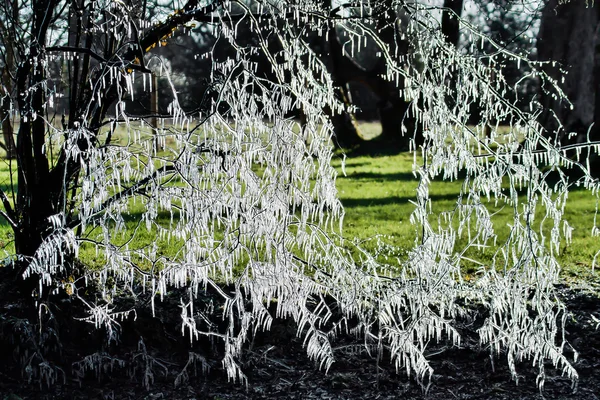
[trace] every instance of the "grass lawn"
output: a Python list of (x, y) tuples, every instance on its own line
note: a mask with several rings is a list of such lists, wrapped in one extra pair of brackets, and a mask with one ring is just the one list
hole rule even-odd
[[(345, 176), (342, 171), (342, 156), (334, 158), (334, 165), (339, 172), (337, 184), (339, 195), (346, 210), (343, 233), (346, 238), (368, 239), (383, 234), (384, 241), (399, 248), (400, 259), (413, 246), (418, 235), (417, 228), (410, 223), (409, 218), (415, 207), (409, 202), (414, 199), (418, 182), (412, 173), (413, 155), (406, 153), (397, 155), (376, 157), (360, 156), (345, 159)], [(600, 238), (591, 236), (596, 202), (596, 198), (586, 191), (579, 190), (571, 192), (566, 210), (566, 218), (574, 228), (572, 244), (562, 246), (559, 260), (563, 268), (563, 277), (568, 281), (600, 282), (600, 270), (592, 271), (592, 264), (595, 254), (600, 248)], [(434, 216), (439, 212), (453, 210), (461, 187), (461, 182), (440, 182), (432, 183), (430, 194)], [(506, 207), (494, 217), (495, 228), (501, 241), (508, 233), (508, 226), (512, 217), (511, 209)], [(0, 252), (3, 248), (7, 255), (14, 251), (11, 229), (4, 219), (0, 217)], [(9, 194), (11, 189), (9, 162), (3, 159), (0, 163), (0, 187)], [(488, 248), (480, 251), (473, 250), (467, 255), (486, 265), (491, 259), (494, 249)], [(136, 218), (142, 215), (143, 207), (139, 202), (132, 207), (125, 221), (133, 230), (137, 225)], [(97, 258), (95, 251), (83, 249), (82, 256), (92, 265), (101, 262), (102, 257)], [(140, 244), (149, 244), (156, 240), (155, 233), (141, 229)], [(369, 137), (375, 136), (379, 124), (365, 124), (364, 129)], [(464, 271), (467, 276), (476, 271), (477, 265), (466, 262)], [(161, 246), (174, 246), (173, 242), (158, 240)], [(176, 250), (172, 248), (164, 248), (163, 253), (172, 255)], [(163, 226), (170, 224), (170, 216), (165, 215)], [(458, 244), (466, 244), (466, 238), (462, 238)], [(17, 180), (13, 164), (13, 180)]]
[[(412, 174), (413, 156), (407, 152), (398, 155), (374, 157), (366, 156), (347, 158), (345, 164), (346, 176), (343, 175), (341, 158), (335, 159), (334, 164), (340, 173), (337, 183), (339, 195), (346, 211), (344, 222), (344, 236), (366, 239), (375, 235), (385, 235), (385, 241), (402, 249), (408, 249), (413, 246), (418, 233), (416, 227), (410, 223), (409, 218), (415, 206), (409, 201), (415, 199), (418, 181)], [(600, 272), (598, 267), (592, 272), (592, 263), (595, 255), (600, 249), (600, 238), (591, 236), (597, 199), (589, 191), (577, 190), (570, 193), (565, 213), (566, 218), (574, 229), (571, 244), (562, 244), (559, 258), (562, 268), (563, 278), (568, 281), (579, 280), (600, 283)], [(460, 180), (452, 182), (435, 182), (431, 185), (430, 196), (432, 203), (433, 219), (440, 212), (452, 210), (455, 206), (461, 186)], [(506, 206), (493, 218), (495, 230), (499, 237), (499, 242), (508, 235), (512, 216), (512, 209)], [(468, 255), (485, 264), (490, 260), (495, 249), (489, 248), (482, 251), (473, 250)], [(476, 264), (465, 263), (465, 274), (472, 274), (476, 269)], [(460, 238), (459, 245), (468, 243), (466, 238)], [(491, 210), (500, 210), (491, 203)], [(600, 263), (600, 255), (596, 263)]]

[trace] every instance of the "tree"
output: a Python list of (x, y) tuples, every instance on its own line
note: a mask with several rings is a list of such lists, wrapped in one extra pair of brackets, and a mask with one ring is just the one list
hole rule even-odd
[[(363, 6), (368, 8), (372, 17), (366, 25), (373, 37), (369, 40), (370, 34), (360, 34), (363, 28), (340, 24), (332, 28), (329, 38), (330, 61), (329, 68), (334, 81), (341, 89), (340, 97), (347, 99), (351, 98), (349, 87), (353, 84), (360, 84), (378, 98), (377, 107), (382, 130), (377, 147), (381, 145), (399, 150), (405, 150), (422, 144), (422, 135), (414, 114), (411, 116), (410, 101), (403, 98), (402, 91), (406, 88), (403, 76), (392, 82), (384, 77), (387, 70), (387, 58), (378, 56), (382, 50), (387, 50), (397, 66), (408, 67), (412, 51), (408, 41), (405, 37), (410, 21), (406, 18), (402, 18), (402, 11), (395, 2), (387, 0)], [(341, 130), (345, 136), (350, 137), (350, 144), (360, 143), (362, 140), (356, 128), (349, 127)], [(357, 35), (365, 37), (365, 44), (348, 45), (354, 42)], [(361, 7), (357, 7), (351, 11), (360, 16), (363, 11)]]
[(9, 18), (16, 19), (18, 18), (17, 12), (18, 8), (16, 4), (12, 7), (13, 14), (5, 14), (5, 18), (0, 18), (0, 33), (2, 44), (2, 58), (0, 61), (0, 65), (2, 65), (2, 86), (0, 89), (0, 118), (4, 141), (4, 149), (9, 159), (15, 157), (15, 147), (13, 127), (10, 118), (10, 103), (9, 98), (13, 95), (12, 90), (11, 74), (14, 74), (15, 70), (14, 55), (16, 38), (13, 30), (6, 29), (6, 22)]
[[(27, 316), (40, 332), (49, 332), (48, 317), (63, 307), (56, 298), (62, 296), (86, 311), (85, 320), (104, 330), (108, 344), (119, 341), (120, 320), (130, 318), (146, 291), (152, 311), (168, 292), (180, 294), (181, 330), (193, 340), (205, 336), (222, 341), (224, 370), (232, 379), (245, 377), (237, 359), (252, 332), (268, 329), (275, 316), (294, 320), (311, 359), (327, 370), (334, 360), (333, 340), (347, 330), (362, 336), (365, 349), (386, 349), (395, 365), (422, 380), (433, 374), (425, 355), (428, 342), (446, 339), (453, 346), (461, 341), (453, 320), (470, 314), (473, 302), (486, 309), (489, 316), (479, 330), (480, 341), (495, 353), (505, 352), (514, 378), (516, 361), (531, 359), (539, 372), (538, 385), (543, 386), (546, 360), (574, 380), (578, 377), (557, 339), (565, 309), (553, 292), (559, 269), (555, 256), (561, 241), (569, 238), (570, 228), (562, 215), (571, 183), (561, 170), (572, 165), (562, 150), (545, 141), (535, 115), (521, 111), (504, 97), (511, 90), (496, 64), (459, 52), (441, 31), (438, 15), (429, 5), (391, 1), (384, 9), (360, 2), (327, 5), (318, 0), (281, 2), (188, 0), (181, 9), (163, 2), (110, 0), (2, 2), (4, 14), (19, 16), (6, 20), (6, 29), (16, 33), (12, 109), (18, 111), (16, 192), (3, 193), (3, 215), (14, 231), (15, 249), (11, 262), (23, 300), (33, 297), (33, 312)], [(347, 44), (358, 47), (367, 36), (377, 44), (383, 61), (377, 78), (391, 83), (403, 81), (402, 97), (423, 128), (423, 144), (413, 172), (420, 179), (411, 219), (420, 232), (400, 267), (383, 264), (358, 245), (343, 239), (336, 228), (344, 213), (336, 194), (330, 139), (333, 128), (328, 115), (347, 111), (327, 67), (306, 40), (313, 35), (327, 35), (334, 23), (351, 34)], [(148, 57), (157, 47), (172, 45), (172, 35), (201, 28), (229, 46), (227, 51), (198, 54), (211, 60), (206, 87), (192, 110), (181, 107), (175, 80), (165, 77), (171, 86), (169, 106), (157, 116), (132, 112), (126, 101), (141, 96), (135, 82), (149, 91), (151, 72)], [(37, 347), (21, 359), (24, 373), (51, 382), (62, 368), (38, 340), (51, 334), (34, 335), (27, 339)], [(429, 188), (434, 179), (456, 179), (460, 174), (466, 178), (455, 209), (433, 216)], [(466, 125), (473, 106), (513, 125), (511, 136), (481, 138)], [(498, 246), (492, 264), (481, 268), (476, 284), (462, 280), (461, 265), (477, 256), (475, 248)], [(490, 196), (515, 210), (509, 237), (498, 239), (494, 229)], [(210, 309), (201, 307), (200, 296), (210, 288), (220, 299), (221, 324), (212, 324)], [(465, 29), (498, 49), (489, 58), (521, 58), (466, 24)], [(168, 122), (156, 140), (143, 129), (152, 116)], [(541, 207), (552, 230), (536, 229), (534, 218)], [(390, 32), (405, 37), (410, 53), (401, 53), (396, 39), (385, 39)], [(55, 100), (66, 99), (66, 116), (53, 116)], [(586, 174), (579, 183), (597, 192), (598, 182)], [(288, 116), (301, 110), (306, 117), (302, 127)], [(559, 170), (556, 184), (546, 181), (546, 169)], [(407, 16), (401, 34), (397, 29), (399, 14)], [(457, 245), (460, 235), (470, 237), (466, 248)], [(524, 133), (524, 143), (517, 143), (517, 129)], [(85, 357), (93, 365), (103, 357)], [(449, 106), (447, 99), (451, 92), (457, 100)], [(132, 301), (118, 301), (129, 292)], [(456, 88), (446, 85), (455, 78)], [(489, 82), (492, 71), (499, 77)]]
[(441, 27), (442, 33), (446, 38), (447, 41), (457, 47), (459, 46), (460, 32), (460, 22), (464, 5), (464, 0), (445, 0), (444, 4)]
[[(537, 47), (540, 60), (553, 60), (554, 62), (545, 65), (544, 70), (549, 76), (560, 82), (559, 88), (566, 94), (566, 99), (556, 95), (555, 91), (550, 88), (543, 87), (540, 93), (540, 101), (544, 108), (540, 120), (547, 130), (549, 138), (563, 145), (600, 141), (600, 131), (598, 127), (600, 120), (600, 82), (598, 73), (600, 52), (599, 44), (600, 16), (600, 8), (597, 4), (581, 2), (569, 2), (562, 4), (556, 1), (550, 1), (545, 4), (542, 14), (540, 29), (538, 36)], [(578, 161), (584, 160), (585, 156)]]
[[(523, 111), (529, 111), (532, 100), (537, 94), (537, 81), (536, 74), (532, 72), (529, 64), (520, 62), (519, 57), (499, 57), (487, 58), (492, 54), (496, 54), (498, 45), (508, 52), (532, 59), (536, 59), (534, 39), (539, 21), (541, 3), (533, 3), (510, 0), (477, 0), (471, 4), (466, 16), (467, 21), (479, 27), (480, 31), (490, 38), (491, 42), (481, 41), (472, 35), (463, 37), (462, 50), (479, 56), (484, 63), (493, 62), (497, 64), (497, 68), (501, 68), (507, 85), (514, 88), (514, 93), (507, 93), (506, 99)], [(472, 124), (481, 124), (486, 135), (493, 129), (508, 122), (498, 121), (485, 115), (481, 110), (474, 110), (472, 117)], [(489, 80), (496, 79), (493, 73)]]

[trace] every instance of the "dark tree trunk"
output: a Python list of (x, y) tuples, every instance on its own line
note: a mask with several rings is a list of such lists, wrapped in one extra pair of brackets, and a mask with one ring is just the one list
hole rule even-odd
[[(10, 118), (10, 110), (9, 101), (7, 100), (2, 102), (0, 106), (0, 119), (2, 122), (2, 131), (4, 142), (4, 149), (6, 152), (6, 157), (9, 159), (14, 159), (16, 156), (16, 147), (14, 139), (14, 134), (12, 124)], [(3, 77), (3, 82), (8, 82), (7, 78)]]
[(44, 45), (49, 21), (53, 11), (54, 2), (50, 1), (46, 7), (39, 7), (34, 14), (33, 31), (38, 40), (29, 47), (29, 55), (22, 54), (22, 61), (17, 71), (17, 89), (19, 94), (27, 94), (19, 96), (19, 107), (21, 118), (17, 138), (18, 182), (15, 212), (18, 216), (19, 224), (15, 229), (15, 241), (16, 253), (28, 257), (33, 256), (48, 233), (50, 225), (49, 217), (58, 212), (60, 195), (56, 191), (61, 189), (62, 185), (55, 185), (50, 180), (49, 162), (44, 150), (46, 127), (43, 117), (45, 100), (43, 90), (29, 90), (34, 87), (42, 87), (46, 79), (44, 67), (34, 67), (31, 63), (45, 51)]
[[(463, 0), (444, 0), (442, 18), (441, 31), (447, 42), (456, 48), (458, 48), (460, 36), (460, 18), (462, 14), (463, 6)], [(446, 83), (450, 90), (448, 95), (445, 100), (449, 108), (455, 107), (456, 103), (457, 81), (456, 72), (451, 72), (449, 80)]]
[[(567, 101), (554, 97), (552, 92), (541, 88), (540, 101), (544, 109), (539, 121), (545, 129), (545, 134), (558, 145), (562, 146), (600, 141), (600, 4), (591, 2), (589, 8), (585, 1), (572, 1), (561, 5), (559, 0), (549, 0), (543, 11), (537, 46), (539, 59), (555, 61), (557, 65), (547, 64), (544, 69), (547, 74), (559, 82), (561, 88), (572, 104), (572, 110)], [(585, 165), (589, 159), (592, 174), (596, 176), (600, 175), (600, 166), (598, 154), (592, 149), (584, 148), (577, 151), (573, 150), (567, 155)]]
[[(423, 143), (422, 131), (416, 122), (416, 118), (409, 112), (410, 104), (400, 97), (398, 89), (404, 89), (404, 80), (400, 80), (397, 87), (381, 78), (380, 74), (385, 73), (385, 65), (380, 64), (368, 74), (365, 80), (367, 84), (380, 99), (378, 106), (382, 128), (381, 140), (395, 143), (399, 150), (408, 150), (412, 137), (417, 146)], [(380, 3), (376, 25), (381, 40), (389, 46), (392, 54), (405, 55), (409, 54), (409, 45), (407, 41), (401, 38), (402, 34), (398, 31), (397, 16), (392, 1), (387, 0)]]
[[(14, 133), (12, 123), (10, 119), (10, 99), (13, 94), (12, 91), (12, 81), (11, 72), (13, 72), (15, 68), (14, 48), (15, 42), (14, 32), (5, 32), (6, 36), (2, 39), (5, 41), (5, 64), (1, 74), (2, 81), (5, 91), (3, 94), (4, 100), (0, 100), (0, 119), (2, 122), (2, 129), (5, 149), (7, 156), (7, 158), (12, 159), (16, 157), (16, 146), (14, 138)], [(13, 7), (13, 16), (14, 20), (18, 20), (18, 7)]]
[(448, 42), (458, 48), (460, 33), (460, 21), (459, 19), (462, 14), (464, 0), (444, 0), (444, 10), (442, 16), (442, 33)]
[[(341, 45), (339, 44), (335, 27), (334, 25), (329, 31), (328, 35), (329, 39), (325, 46), (329, 54), (329, 69), (335, 84), (337, 88), (336, 93), (339, 100), (347, 107), (351, 106), (348, 93), (347, 86), (349, 82), (345, 73), (348, 66), (346, 61), (349, 61), (343, 53)], [(344, 111), (340, 113), (336, 113), (328, 107), (326, 111), (330, 116), (334, 129), (334, 143), (337, 147), (346, 148), (355, 146), (363, 141), (361, 137), (356, 119), (350, 112)]]
[[(386, 60), (381, 58), (375, 66), (368, 70), (360, 66), (344, 52), (334, 28), (329, 33), (329, 44), (331, 68), (331, 72), (337, 86), (341, 88), (340, 96), (347, 99), (348, 95), (347, 87), (351, 83), (358, 83), (367, 88), (379, 98), (377, 106), (379, 113), (382, 131), (379, 141), (385, 142), (387, 146), (391, 145), (398, 150), (408, 150), (411, 138), (415, 137), (417, 145), (422, 143), (422, 135), (416, 129), (415, 118), (409, 114), (409, 103), (404, 101), (399, 95), (399, 91), (403, 86), (404, 82), (399, 82), (399, 87), (381, 77), (386, 71)], [(396, 30), (396, 14), (390, 0), (378, 4), (376, 27), (379, 37), (383, 42), (389, 45), (391, 54), (408, 55), (408, 43), (400, 38), (400, 34)], [(363, 140), (356, 129), (351, 128), (349, 122), (356, 126), (351, 117), (340, 116), (338, 123), (347, 127), (345, 137), (352, 143), (358, 143)]]
[[(593, 7), (587, 7), (585, 1), (573, 1), (559, 5), (559, 0), (548, 0), (542, 13), (541, 22), (537, 45), (539, 61), (554, 60), (556, 65), (546, 64), (544, 71), (559, 82), (562, 90), (573, 104), (572, 111), (567, 102), (553, 97), (553, 92), (541, 88), (540, 101), (545, 110), (540, 120), (546, 131), (547, 136), (562, 145), (585, 141), (588, 129), (595, 120), (598, 94), (598, 66), (594, 64), (597, 57), (597, 32), (599, 25), (599, 5), (594, 3)], [(576, 136), (570, 140), (567, 136), (569, 132), (576, 132)], [(562, 124), (564, 128), (560, 128), (558, 121)], [(565, 76), (561, 69), (568, 72)]]

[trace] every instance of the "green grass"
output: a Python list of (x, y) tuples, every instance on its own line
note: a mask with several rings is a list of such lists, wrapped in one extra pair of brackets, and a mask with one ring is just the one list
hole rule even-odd
[[(383, 235), (384, 241), (400, 249), (400, 257), (413, 247), (420, 231), (408, 220), (415, 207), (410, 201), (415, 199), (418, 182), (412, 173), (412, 154), (404, 153), (399, 155), (378, 157), (360, 156), (345, 159), (345, 176), (342, 172), (342, 158), (334, 158), (334, 165), (339, 172), (337, 187), (346, 211), (344, 220), (343, 233), (345, 237), (366, 240), (377, 235)], [(600, 239), (590, 236), (597, 199), (587, 191), (577, 190), (570, 194), (565, 217), (574, 228), (572, 244), (561, 246), (559, 259), (565, 280), (582, 280), (600, 282), (600, 271), (592, 271), (592, 261), (600, 246)], [(432, 224), (438, 213), (454, 209), (461, 186), (461, 181), (447, 182), (438, 181), (431, 185), (430, 196), (432, 203)], [(156, 239), (156, 229), (147, 230), (144, 225), (139, 230), (133, 246), (145, 246), (157, 241), (164, 255), (173, 255), (179, 246), (175, 243)], [(513, 211), (505, 206), (494, 218), (494, 226), (501, 241), (508, 233)], [(11, 227), (0, 217), (0, 248), (9, 253), (14, 252)], [(145, 208), (139, 200), (130, 209), (125, 219), (128, 229), (134, 230)], [(11, 185), (8, 160), (0, 160), (0, 189), (10, 193)], [(103, 261), (103, 256), (97, 257), (92, 246), (83, 246), (81, 257), (90, 265), (100, 265)], [(482, 250), (472, 250), (467, 255), (485, 264), (490, 263), (495, 249), (489, 248)], [(371, 138), (378, 135), (379, 124), (362, 124), (362, 133)], [(161, 214), (158, 221), (163, 227), (169, 228), (171, 215)], [(465, 276), (475, 272), (477, 265), (465, 262)], [(116, 139), (120, 144), (126, 144), (125, 133), (120, 131)], [(460, 238), (458, 246), (466, 244), (466, 238)], [(126, 236), (117, 240), (126, 241)], [(12, 178), (16, 181), (14, 169)], [(367, 242), (366, 247), (373, 246)]]
[[(17, 176), (14, 161), (11, 166), (10, 161), (6, 160), (5, 157), (4, 150), (0, 156), (0, 189), (6, 194), (9, 199), (12, 198), (13, 183), (16, 191)], [(14, 243), (13, 232), (11, 227), (4, 217), (0, 217), (0, 259), (14, 253)], [(12, 174), (12, 183), (11, 180), (11, 172)], [(1, 209), (4, 210), (3, 206)]]
[[(397, 155), (376, 157), (364, 156), (348, 158), (345, 163), (345, 177), (342, 172), (341, 158), (335, 159), (334, 164), (340, 173), (337, 183), (340, 198), (345, 207), (344, 236), (366, 239), (375, 235), (385, 235), (385, 241), (402, 249), (412, 248), (419, 233), (416, 227), (410, 223), (409, 218), (415, 207), (410, 201), (415, 199), (418, 181), (412, 174), (413, 156), (407, 153)], [(571, 244), (563, 244), (560, 249), (559, 261), (562, 267), (563, 278), (567, 280), (583, 280), (600, 282), (600, 270), (592, 271), (592, 262), (595, 255), (600, 248), (600, 239), (591, 235), (596, 204), (596, 199), (589, 191), (576, 190), (570, 193), (564, 216), (574, 230)], [(430, 221), (434, 226), (439, 212), (453, 210), (461, 188), (461, 181), (447, 182), (432, 182), (430, 193), (433, 214)], [(494, 206), (493, 202), (488, 205), (492, 211), (500, 210), (493, 218), (494, 228), (499, 238), (499, 242), (507, 237), (512, 219), (512, 209), (507, 206), (503, 208)], [(484, 264), (490, 263), (495, 249), (491, 247), (483, 250), (471, 250), (466, 255), (476, 259)], [(476, 271), (476, 265), (466, 261), (464, 270), (466, 275)], [(536, 216), (537, 227), (544, 212), (540, 209)], [(468, 243), (464, 236), (457, 241), (459, 246)], [(596, 262), (600, 263), (600, 256)]]

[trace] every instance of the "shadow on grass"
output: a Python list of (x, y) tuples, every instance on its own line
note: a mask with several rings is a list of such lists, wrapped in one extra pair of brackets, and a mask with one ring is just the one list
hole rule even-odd
[(6, 219), (5, 220), (4, 216), (0, 215), (0, 229), (9, 228), (10, 226), (10, 225)]
[[(388, 196), (390, 197), (370, 198), (348, 199), (342, 199), (342, 203), (345, 208), (365, 207), (376, 206), (384, 206), (396, 204), (403, 205), (415, 200), (415, 197), (403, 196)], [(429, 198), (433, 201), (440, 201), (444, 200), (449, 201), (456, 201), (459, 195), (455, 193), (448, 193), (450, 194), (430, 195)]]
[[(371, 167), (372, 163), (373, 162), (365, 161), (357, 161), (357, 159), (353, 159), (347, 158), (345, 161), (345, 167), (348, 168)], [(343, 159), (333, 159), (335, 160), (333, 161), (341, 164), (342, 160)], [(334, 163), (334, 166), (338, 167), (341, 166), (335, 163)]]
[(373, 172), (353, 172), (355, 173), (350, 173), (346, 176), (341, 176), (337, 179), (365, 180), (384, 181), (404, 181), (402, 182), (411, 181), (418, 182), (418, 179), (410, 172), (381, 173)]
[(375, 139), (362, 142), (356, 147), (349, 149), (345, 149), (345, 153), (348, 158), (364, 156), (370, 156), (374, 157), (381, 156), (388, 156), (397, 155), (408, 150), (406, 143), (399, 141), (389, 141)]
[[(166, 224), (170, 223), (172, 214), (173, 218), (173, 222), (175, 223), (180, 219), (180, 214), (178, 211), (174, 211), (171, 215), (171, 212), (164, 210), (159, 210), (155, 219), (159, 224)], [(147, 210), (140, 210), (127, 213), (123, 213), (122, 217), (125, 223), (136, 223), (142, 219), (143, 214), (145, 214)]]

